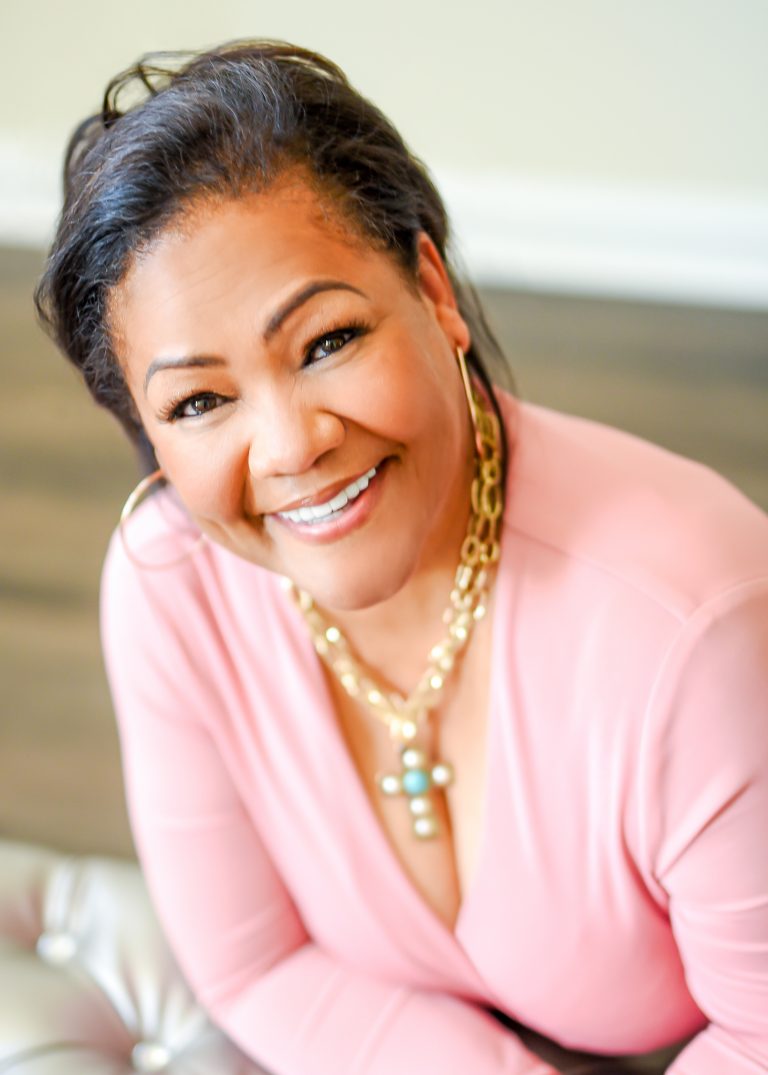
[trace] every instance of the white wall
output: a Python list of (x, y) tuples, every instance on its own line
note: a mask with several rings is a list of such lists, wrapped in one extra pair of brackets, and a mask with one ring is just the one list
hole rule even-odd
[(41, 242), (49, 235), (56, 210), (59, 159), (68, 133), (78, 119), (98, 107), (102, 88), (111, 75), (149, 49), (198, 48), (239, 36), (280, 36), (328, 53), (392, 117), (412, 146), (435, 172), (454, 212), (469, 266), (480, 278), (528, 286), (768, 307), (768, 140), (765, 135), (768, 94), (768, 1), (756, 0), (479, 0), (465, 5), (442, 0), (394, 0), (375, 6), (349, 0), (291, 0), (270, 4), (249, 0), (134, 1), (119, 8), (100, 0), (4, 0), (0, 28), (6, 46), (0, 76), (0, 239)]

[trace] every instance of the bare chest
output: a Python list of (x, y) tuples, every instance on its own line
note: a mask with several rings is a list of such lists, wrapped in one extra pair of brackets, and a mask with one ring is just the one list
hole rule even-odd
[(378, 774), (400, 771), (398, 751), (387, 730), (366, 708), (351, 700), (335, 679), (326, 673), (340, 726), (366, 795), (400, 865), (423, 899), (446, 925), (452, 930), (474, 873), (481, 831), (486, 775), (485, 769), (490, 670), (490, 641), (481, 624), (459, 672), (446, 688), (443, 703), (432, 717), (426, 735), (421, 739), (434, 761), (450, 762), (456, 774), (453, 783), (443, 791), (431, 791), (440, 832), (437, 836), (426, 840), (415, 837), (407, 796), (384, 796), (377, 785)]

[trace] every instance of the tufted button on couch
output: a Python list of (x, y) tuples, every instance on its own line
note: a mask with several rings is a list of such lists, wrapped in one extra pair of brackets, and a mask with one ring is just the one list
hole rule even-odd
[(148, 899), (137, 863), (101, 857), (68, 856), (56, 851), (0, 839), (0, 1075), (129, 1075), (133, 1072), (163, 1072), (169, 1075), (266, 1075), (266, 1071), (245, 1056), (211, 1022), (196, 1003), (167, 946)]

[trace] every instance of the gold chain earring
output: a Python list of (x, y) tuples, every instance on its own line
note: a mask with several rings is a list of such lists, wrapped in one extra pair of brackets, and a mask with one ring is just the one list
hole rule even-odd
[(192, 547), (180, 556), (162, 563), (155, 563), (140, 560), (131, 550), (127, 540), (126, 531), (126, 525), (128, 520), (152, 489), (158, 483), (166, 480), (162, 469), (157, 469), (138, 483), (126, 500), (120, 513), (119, 528), (120, 539), (127, 556), (134, 565), (144, 570), (158, 570), (172, 567), (182, 562), (194, 554), (206, 541), (205, 535), (200, 533)]

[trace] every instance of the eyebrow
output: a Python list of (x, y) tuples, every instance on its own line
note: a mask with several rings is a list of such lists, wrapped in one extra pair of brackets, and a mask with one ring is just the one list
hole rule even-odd
[(159, 358), (152, 361), (147, 370), (143, 385), (145, 396), (150, 379), (156, 372), (167, 369), (219, 366), (225, 365), (224, 360), (215, 356), (191, 355), (189, 356)]
[(283, 323), (292, 313), (315, 295), (319, 293), (331, 290), (343, 290), (353, 292), (367, 299), (365, 293), (352, 285), (342, 281), (329, 279), (312, 281), (294, 295), (285, 301), (272, 316), (264, 330), (263, 338), (266, 343), (281, 327)]
[[(299, 308), (317, 294), (332, 290), (340, 290), (349, 291), (367, 298), (364, 292), (352, 285), (342, 281), (327, 279), (322, 279), (310, 282), (289, 298), (277, 309), (268, 322), (262, 335), (265, 342), (269, 341), (280, 329), (287, 318)], [(216, 356), (198, 355), (175, 357), (165, 357), (154, 359), (147, 369), (143, 385), (145, 395), (150, 380), (155, 373), (165, 369), (188, 368), (195, 368), (226, 365), (225, 360)]]

